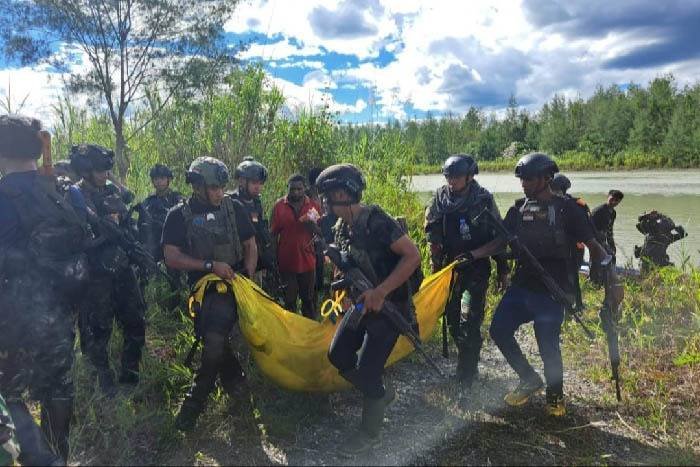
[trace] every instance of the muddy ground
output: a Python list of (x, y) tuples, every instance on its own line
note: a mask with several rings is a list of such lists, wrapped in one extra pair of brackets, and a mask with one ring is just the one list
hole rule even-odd
[[(414, 355), (388, 370), (387, 376), (397, 388), (398, 400), (387, 410), (382, 447), (368, 455), (352, 459), (339, 456), (336, 448), (360, 421), (360, 396), (354, 391), (329, 395), (281, 395), (273, 390), (253, 401), (255, 415), (241, 416), (238, 407), (233, 407), (232, 416), (226, 417), (211, 411), (203, 418), (195, 432), (183, 438), (177, 449), (162, 457), (162, 462), (176, 464), (284, 464), (295, 465), (516, 464), (540, 465), (569, 464), (700, 464), (700, 453), (675, 447), (672, 441), (660, 439), (637, 426), (633, 418), (625, 415), (624, 400), (620, 406), (610, 402), (611, 385), (599, 386), (585, 380), (574, 362), (565, 360), (565, 388), (567, 395), (567, 415), (559, 419), (548, 418), (544, 412), (544, 395), (540, 394), (523, 408), (507, 408), (502, 400), (505, 392), (517, 384), (517, 379), (493, 344), (486, 342), (483, 350), (479, 380), (470, 391), (459, 390), (453, 380), (442, 380)], [(531, 329), (525, 328), (518, 334), (527, 355), (542, 370)], [(449, 360), (443, 359), (438, 345), (433, 343), (428, 350), (447, 375), (454, 374), (456, 354), (452, 347)], [(292, 422), (280, 422), (289, 410), (300, 415)]]

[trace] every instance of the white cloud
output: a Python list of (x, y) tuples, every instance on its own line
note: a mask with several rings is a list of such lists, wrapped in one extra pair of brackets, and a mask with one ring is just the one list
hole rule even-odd
[(264, 61), (272, 61), (289, 59), (291, 57), (301, 57), (318, 55), (322, 53), (319, 47), (315, 46), (298, 46), (294, 44), (288, 39), (283, 39), (276, 42), (268, 44), (251, 44), (244, 52), (240, 54), (240, 59), (260, 59)]

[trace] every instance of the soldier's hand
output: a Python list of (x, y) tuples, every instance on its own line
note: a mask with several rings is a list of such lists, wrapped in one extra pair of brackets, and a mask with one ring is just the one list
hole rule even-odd
[(234, 278), (235, 274), (233, 270), (229, 264), (222, 262), (213, 262), (213, 273), (221, 278), (226, 280), (230, 280)]
[(363, 303), (364, 309), (368, 312), (379, 312), (383, 307), (386, 295), (380, 290), (377, 288), (369, 289), (362, 293), (357, 301)]
[(506, 290), (506, 289), (509, 285), (509, 278), (508, 273), (501, 273), (503, 274), (498, 274), (496, 278), (496, 287), (497, 291), (501, 292)]

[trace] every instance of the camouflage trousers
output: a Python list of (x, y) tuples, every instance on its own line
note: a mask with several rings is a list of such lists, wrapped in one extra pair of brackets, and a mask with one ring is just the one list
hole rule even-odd
[(79, 304), (79, 327), (82, 351), (99, 371), (109, 369), (108, 347), (113, 328), (115, 318), (122, 329), (123, 336), (122, 363), (122, 370), (138, 372), (141, 355), (145, 340), (145, 311), (146, 307), (139, 284), (133, 269), (129, 267), (114, 276), (97, 276), (92, 278)]

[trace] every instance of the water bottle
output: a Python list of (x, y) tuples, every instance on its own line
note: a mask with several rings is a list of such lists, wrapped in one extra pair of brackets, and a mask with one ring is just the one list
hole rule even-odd
[(470, 240), (471, 238), (469, 226), (464, 218), (461, 218), (460, 221), (459, 228), (459, 232), (462, 240)]
[(469, 313), (470, 305), (470, 298), (471, 298), (470, 294), (468, 290), (465, 290), (463, 294), (462, 294), (460, 311), (462, 321), (466, 320)]

